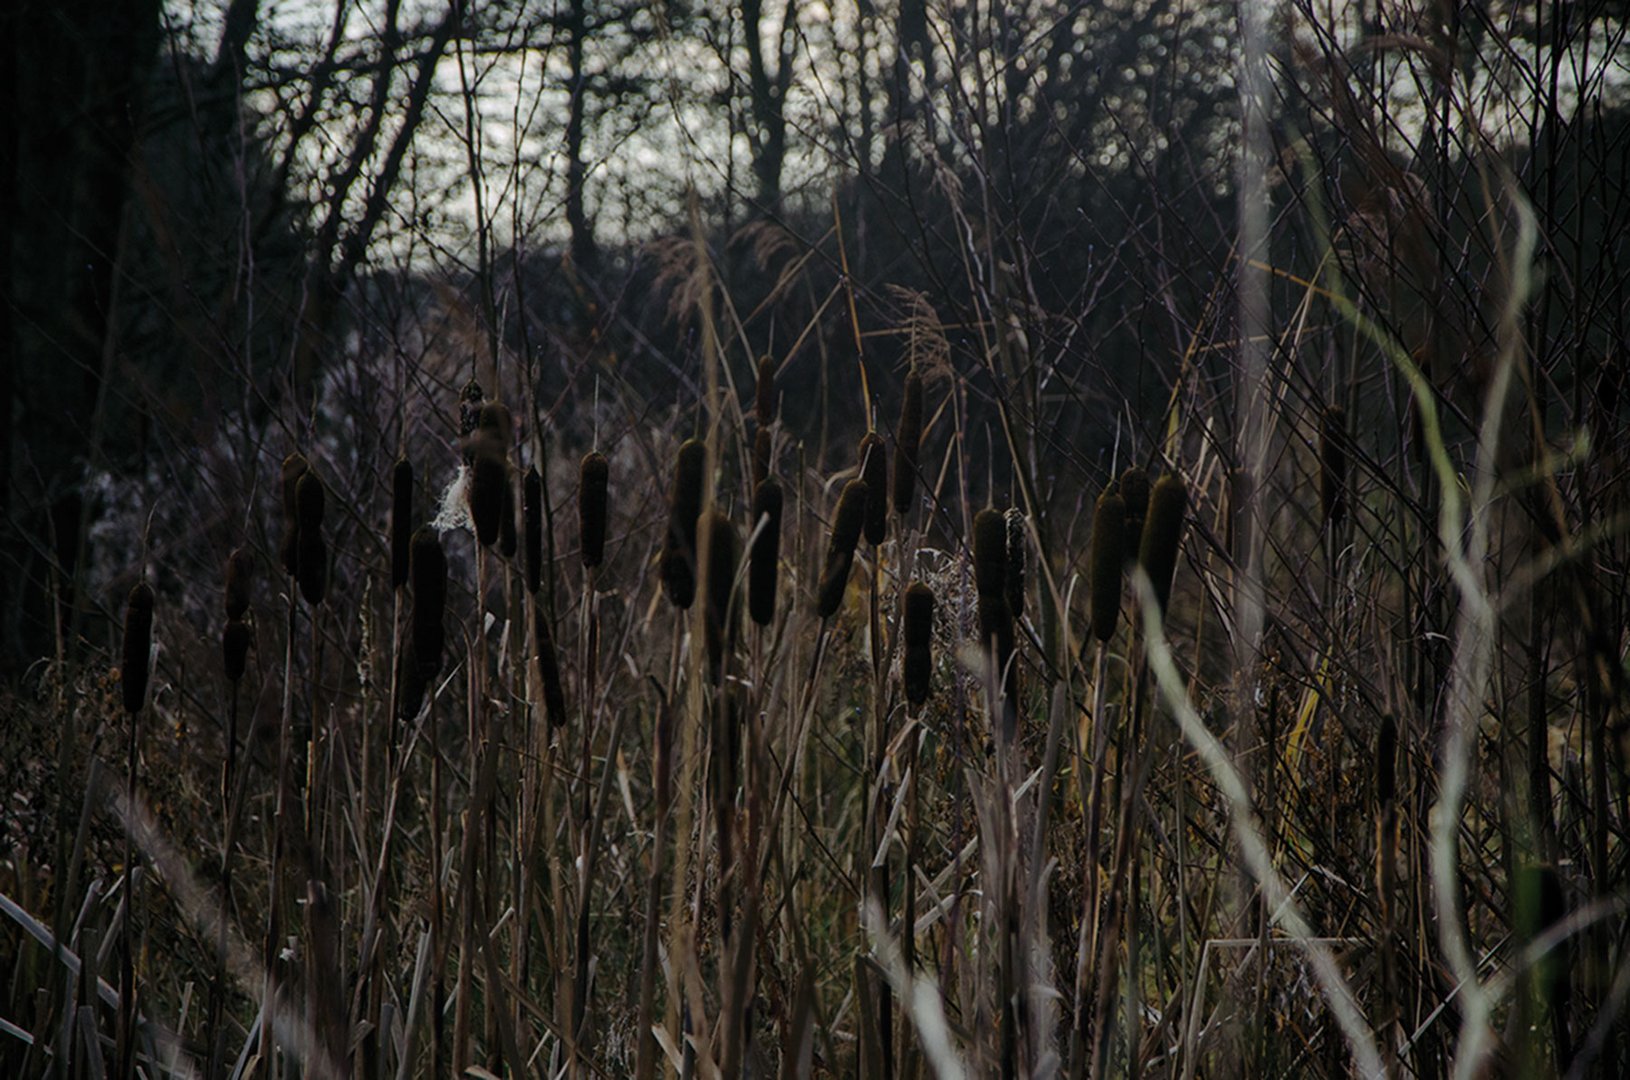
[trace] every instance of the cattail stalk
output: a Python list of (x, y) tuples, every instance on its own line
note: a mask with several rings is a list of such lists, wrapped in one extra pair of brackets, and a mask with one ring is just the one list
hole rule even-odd
[(923, 379), (914, 365), (905, 378), (900, 418), (896, 431), (896, 447), (893, 476), (893, 503), (895, 511), (903, 517), (910, 511), (913, 499), (923, 427)]
[(975, 515), (973, 526), (973, 555), (980, 641), (982, 650), (988, 650), (995, 681), (988, 688), (994, 703), (1004, 694), (1006, 699), (1000, 709), (999, 734), (1009, 742), (1016, 733), (1017, 717), (1017, 675), (1014, 655), (1016, 646), (1013, 615), (1008, 605), (1006, 582), (1008, 555), (1006, 518), (1001, 511), (986, 507)]
[(395, 463), (392, 473), (392, 499), (390, 519), (391, 551), (391, 582), (393, 590), (402, 590), (408, 583), (413, 510), (414, 472), (410, 462), (405, 457)]
[(121, 646), (120, 682), (123, 706), (128, 718), (127, 772), (124, 843), (124, 903), (123, 926), (124, 950), (121, 960), (121, 988), (117, 1054), (121, 1075), (128, 1075), (133, 1068), (136, 1050), (134, 957), (136, 950), (133, 916), (138, 901), (135, 894), (133, 828), (136, 799), (140, 737), (140, 715), (146, 702), (149, 681), (155, 592), (142, 580), (128, 594)]

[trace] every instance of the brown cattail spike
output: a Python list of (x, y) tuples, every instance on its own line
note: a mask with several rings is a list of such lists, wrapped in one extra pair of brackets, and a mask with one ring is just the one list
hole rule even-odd
[(608, 520), (608, 497), (609, 467), (607, 459), (600, 452), (589, 452), (580, 463), (578, 502), (581, 555), (585, 568), (598, 568), (603, 562)]
[(1384, 810), (1391, 807), (1396, 798), (1397, 738), (1397, 727), (1395, 717), (1389, 713), (1383, 717), (1377, 738), (1376, 749), (1376, 781), (1375, 788), (1378, 807)]
[(752, 470), (752, 479), (755, 488), (771, 476), (773, 471), (773, 436), (768, 428), (760, 428), (755, 434), (753, 447)]
[(1140, 466), (1131, 466), (1124, 471), (1118, 481), (1116, 489), (1125, 502), (1126, 522), (1126, 531), (1123, 543), (1123, 554), (1129, 562), (1138, 555), (1150, 496), (1150, 483), (1146, 472)]
[(932, 664), (932, 639), (935, 599), (932, 590), (923, 582), (914, 582), (904, 594), (902, 678), (907, 701), (915, 708), (920, 709), (927, 701), (931, 688)]
[(886, 538), (888, 519), (888, 479), (885, 441), (875, 432), (868, 432), (859, 443), (860, 479), (866, 483), (868, 491), (864, 532), (868, 542), (874, 546), (882, 544)]
[(550, 725), (557, 728), (565, 726), (568, 720), (562, 681), (555, 643), (546, 612), (541, 604), (535, 606), (535, 620), (538, 672), (539, 679), (543, 690), (546, 715)]
[(776, 419), (777, 407), (775, 381), (775, 364), (771, 357), (767, 355), (758, 360), (755, 390), (755, 416), (760, 429), (767, 429)]
[(1157, 482), (1151, 492), (1139, 553), (1139, 562), (1149, 577), (1159, 612), (1165, 614), (1181, 543), (1187, 500), (1186, 484), (1177, 474), (1167, 473)]
[(1005, 580), (1007, 563), (1007, 529), (1004, 513), (987, 507), (976, 514), (973, 524), (973, 555), (977, 598), (982, 612), (989, 603), (1006, 606)]
[(865, 525), (869, 493), (867, 483), (857, 478), (848, 482), (840, 496), (834, 517), (825, 564), (818, 589), (817, 612), (822, 619), (833, 617), (842, 605), (855, 550)]
[[(470, 462), (470, 474), (468, 494), (469, 507), (478, 541), (486, 547), (499, 540), (502, 524), (504, 495), (508, 482), (506, 454), (507, 446), (495, 431), (495, 427), (483, 422), (467, 441), (467, 452)], [(483, 408), (482, 417), (487, 416), (487, 408)]]
[(298, 524), (297, 487), (300, 479), (309, 469), (309, 464), (303, 456), (297, 453), (292, 453), (284, 459), (281, 468), (281, 487), (284, 522), (284, 532), (280, 547), (280, 559), (287, 573), (292, 577), (297, 575), (298, 543)]
[(694, 601), (696, 586), (696, 530), (703, 502), (707, 456), (706, 446), (697, 439), (689, 439), (677, 451), (670, 501), (670, 518), (662, 558), (661, 571), (663, 587), (671, 602), (681, 609), (688, 609)]
[(243, 619), (251, 605), (253, 558), (245, 548), (239, 548), (230, 553), (225, 569), (224, 608), (229, 622)]
[(512, 558), (517, 554), (518, 544), (516, 514), (513, 485), (506, 465), (504, 472), (504, 480), (501, 491), (498, 550), (504, 558)]
[(774, 619), (778, 578), (780, 537), (783, 502), (783, 494), (780, 484), (772, 477), (759, 484), (755, 491), (753, 505), (754, 531), (752, 535), (748, 576), (748, 604), (750, 617), (760, 626), (768, 626)]
[(227, 622), (223, 632), (222, 645), (224, 670), (229, 682), (237, 683), (246, 672), (247, 654), (253, 639), (253, 629), (245, 622), (234, 620)]
[(411, 537), (412, 532), (414, 473), (410, 462), (404, 458), (395, 463), (392, 474), (392, 498), (390, 523), (391, 537), (391, 582), (393, 590), (404, 588), (408, 581)]
[(524, 573), (527, 591), (535, 595), (540, 588), (543, 566), (542, 531), (543, 527), (542, 492), (541, 478), (535, 467), (529, 467), (523, 482)]
[(434, 531), (424, 527), (414, 533), (411, 543), (410, 572), (412, 586), (411, 647), (419, 671), (428, 679), (439, 670), (444, 646), (444, 623), (448, 574), (446, 557), (439, 539)]
[(322, 530), (326, 499), (325, 487), (315, 473), (308, 470), (300, 479), (297, 486), (298, 531), (297, 536), (297, 577), (301, 593), (309, 604), (321, 604), (326, 589), (328, 554)]
[(1026, 558), (1026, 532), (1024, 515), (1017, 507), (1008, 509), (1005, 516), (1006, 532), (1006, 565), (1004, 579), (1005, 594), (1011, 616), (1016, 620), (1022, 620), (1024, 609)]
[(127, 713), (134, 715), (140, 712), (146, 701), (149, 678), (155, 593), (146, 582), (140, 582), (129, 592), (122, 640), (120, 678), (123, 704)]
[(1321, 508), (1326, 522), (1331, 525), (1338, 525), (1346, 514), (1348, 461), (1345, 411), (1340, 406), (1331, 405), (1324, 410), (1320, 419), (1319, 438), (1320, 492)]
[(706, 583), (707, 594), (706, 613), (706, 641), (711, 682), (717, 686), (724, 672), (724, 662), (728, 654), (733, 651), (737, 634), (739, 604), (734, 602), (736, 573), (740, 560), (739, 539), (735, 526), (723, 512), (716, 510), (708, 518), (708, 553)]
[(896, 512), (904, 516), (911, 508), (917, 471), (917, 459), (920, 448), (923, 425), (923, 379), (914, 366), (906, 375), (899, 423), (896, 432), (896, 450), (893, 475), (893, 504)]
[(1092, 634), (1101, 642), (1108, 642), (1114, 635), (1121, 605), (1121, 573), (1125, 558), (1123, 551), (1126, 525), (1126, 505), (1121, 495), (1113, 491), (1105, 491), (1097, 500), (1089, 550), (1089, 579)]

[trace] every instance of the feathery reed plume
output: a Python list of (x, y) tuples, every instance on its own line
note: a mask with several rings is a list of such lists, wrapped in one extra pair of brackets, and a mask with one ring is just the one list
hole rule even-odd
[(867, 497), (864, 533), (868, 542), (875, 546), (882, 544), (886, 538), (887, 532), (889, 499), (885, 440), (875, 432), (868, 432), (860, 442), (857, 455), (860, 465), (860, 479), (867, 484)]
[(755, 390), (755, 414), (760, 430), (766, 429), (775, 421), (777, 409), (776, 392), (774, 377), (776, 366), (770, 355), (765, 355), (758, 360)]
[(240, 547), (232, 551), (227, 561), (224, 576), (224, 609), (229, 622), (241, 620), (247, 613), (251, 604), (253, 558), (246, 549)]
[(1139, 554), (1139, 563), (1149, 576), (1158, 607), (1163, 615), (1166, 610), (1180, 547), (1187, 504), (1187, 492), (1185, 482), (1176, 473), (1166, 473), (1155, 483), (1150, 495)]
[(537, 604), (535, 608), (535, 619), (538, 675), (543, 690), (546, 715), (551, 726), (558, 728), (565, 726), (567, 719), (566, 706), (556, 647), (551, 627), (543, 605)]
[(906, 591), (904, 597), (902, 678), (907, 699), (914, 709), (920, 709), (927, 701), (931, 688), (932, 664), (932, 634), (935, 605), (935, 597), (930, 587), (921, 582), (914, 582)]
[(752, 479), (755, 488), (771, 476), (773, 469), (773, 436), (768, 428), (760, 428), (755, 434), (753, 447), (752, 468)]
[(1123, 497), (1113, 490), (1106, 490), (1097, 500), (1089, 548), (1089, 574), (1091, 625), (1093, 635), (1101, 642), (1108, 642), (1114, 635), (1121, 607), (1121, 571), (1125, 558), (1123, 553), (1126, 530), (1126, 505)]
[(748, 604), (750, 617), (759, 626), (768, 626), (774, 619), (776, 601), (783, 494), (780, 484), (773, 478), (768, 478), (758, 484), (754, 494), (753, 509), (754, 530), (749, 559), (748, 586)]
[(706, 577), (706, 643), (711, 681), (717, 686), (723, 674), (725, 658), (734, 648), (737, 631), (739, 605), (734, 602), (733, 587), (740, 556), (737, 530), (727, 515), (715, 509), (710, 515), (708, 522), (708, 563)]
[(1024, 610), (1026, 557), (1026, 535), (1024, 515), (1016, 506), (1006, 511), (1006, 564), (1004, 582), (1006, 598), (1011, 616), (1016, 620), (1022, 619)]
[(300, 453), (291, 453), (283, 461), (281, 467), (281, 488), (284, 523), (284, 531), (280, 547), (280, 559), (287, 573), (292, 577), (297, 576), (298, 544), (298, 523), (297, 490), (299, 479), (309, 471), (308, 461)]
[(818, 588), (817, 613), (823, 619), (832, 617), (842, 605), (855, 550), (865, 526), (869, 496), (868, 486), (864, 480), (856, 479), (847, 483), (840, 496), (834, 515), (825, 564)]
[(696, 586), (696, 530), (702, 507), (707, 455), (705, 444), (693, 438), (682, 444), (677, 452), (670, 498), (670, 519), (662, 556), (661, 573), (663, 587), (671, 602), (681, 609), (688, 609), (694, 601)]
[(121, 649), (120, 679), (123, 705), (126, 712), (132, 715), (139, 713), (145, 704), (149, 680), (154, 604), (154, 591), (144, 580), (135, 585), (128, 595)]
[(1150, 495), (1150, 482), (1144, 469), (1134, 465), (1124, 470), (1115, 488), (1125, 502), (1126, 528), (1122, 547), (1124, 558), (1129, 562), (1138, 556)]
[(603, 563), (608, 519), (608, 497), (609, 465), (604, 455), (592, 450), (580, 462), (578, 502), (581, 556), (585, 568), (597, 568)]
[(1345, 517), (1347, 498), (1346, 482), (1348, 466), (1345, 411), (1338, 405), (1329, 405), (1322, 413), (1320, 419), (1318, 449), (1320, 472), (1320, 502), (1325, 521), (1332, 525), (1338, 524)]
[(896, 433), (896, 448), (893, 476), (893, 504), (896, 512), (903, 515), (910, 510), (914, 491), (923, 424), (923, 379), (914, 364), (905, 378), (901, 411)]
[(390, 524), (391, 536), (391, 582), (393, 590), (404, 588), (408, 582), (412, 529), (414, 474), (412, 465), (405, 457), (395, 463), (392, 474), (392, 498)]
[(300, 591), (309, 604), (316, 605), (322, 602), (326, 590), (328, 553), (322, 530), (326, 499), (325, 487), (313, 471), (308, 470), (300, 478), (296, 489), (297, 509), (297, 575)]
[(1394, 805), (1396, 797), (1397, 720), (1389, 713), (1383, 717), (1376, 744), (1376, 774), (1375, 789), (1378, 808), (1384, 811), (1389, 810)]
[(235, 683), (240, 680), (246, 671), (247, 655), (253, 639), (253, 629), (246, 623), (239, 620), (232, 620), (227, 623), (224, 629), (222, 638), (223, 666), (228, 681)]
[(541, 586), (543, 555), (542, 542), (542, 482), (535, 466), (529, 466), (523, 482), (524, 569), (526, 590), (531, 594), (536, 594)]

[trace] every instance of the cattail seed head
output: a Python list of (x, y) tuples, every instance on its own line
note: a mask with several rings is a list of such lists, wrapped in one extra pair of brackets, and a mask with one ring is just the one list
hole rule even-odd
[(328, 554), (322, 530), (326, 498), (324, 486), (314, 472), (308, 470), (299, 480), (296, 493), (298, 516), (297, 545), (297, 575), (300, 591), (309, 604), (316, 605), (321, 603), (326, 589)]
[(748, 603), (750, 616), (759, 626), (768, 626), (774, 619), (776, 602), (783, 495), (781, 485), (773, 478), (767, 478), (756, 487), (753, 503), (754, 530), (750, 552), (748, 578)]
[(773, 467), (773, 436), (769, 428), (760, 428), (755, 434), (752, 455), (752, 478), (755, 489), (772, 475)]
[(134, 586), (128, 596), (121, 648), (121, 663), (120, 676), (123, 705), (127, 713), (134, 715), (140, 712), (145, 703), (149, 679), (155, 593), (144, 580)]
[(412, 584), (411, 645), (418, 669), (427, 680), (439, 671), (444, 644), (444, 621), (446, 602), (448, 570), (446, 557), (437, 534), (432, 529), (422, 528), (414, 533), (411, 541), (410, 574)]
[(479, 423), (482, 400), (484, 396), (483, 389), (477, 380), (473, 378), (465, 384), (460, 393), (459, 404), (460, 423), (459, 430), (460, 438), (467, 438), (475, 431)]
[(694, 601), (696, 586), (696, 530), (703, 502), (707, 456), (705, 443), (691, 438), (681, 445), (677, 453), (670, 499), (670, 518), (662, 559), (661, 571), (663, 587), (671, 602), (681, 609), (688, 609)]
[(468, 493), (468, 503), (478, 542), (488, 547), (498, 541), (502, 525), (504, 493), (508, 480), (505, 446), (491, 430), (485, 427), (479, 427), (466, 443), (471, 469)]
[(1004, 513), (987, 507), (976, 514), (973, 523), (973, 552), (976, 592), (982, 607), (988, 600), (1005, 602), (1005, 578), (1007, 562), (1007, 529)]
[(817, 613), (823, 619), (833, 617), (842, 605), (855, 550), (865, 525), (869, 493), (866, 481), (856, 479), (848, 482), (840, 496), (834, 515), (825, 564), (818, 588)]
[(410, 547), (412, 532), (414, 472), (410, 462), (404, 458), (395, 463), (392, 474), (391, 539), (391, 581), (393, 589), (401, 589), (407, 585), (409, 574)]
[(227, 560), (224, 577), (224, 609), (229, 622), (240, 620), (248, 613), (251, 603), (253, 560), (249, 552), (241, 547), (232, 551)]
[(477, 417), (477, 430), (495, 438), (502, 449), (506, 451), (513, 441), (513, 418), (509, 409), (501, 402), (493, 401), (482, 404)]
[(864, 532), (867, 540), (874, 546), (882, 544), (887, 534), (889, 496), (885, 440), (875, 432), (868, 432), (859, 443), (860, 479), (867, 484), (867, 500)]
[(915, 582), (905, 591), (903, 607), (903, 635), (902, 677), (907, 700), (915, 708), (921, 708), (927, 700), (931, 687), (932, 663), (932, 638), (935, 598), (930, 587), (921, 582)]
[(1123, 552), (1126, 527), (1126, 508), (1124, 499), (1119, 493), (1106, 490), (1097, 501), (1090, 542), (1089, 561), (1089, 579), (1092, 634), (1101, 642), (1108, 642), (1114, 635), (1121, 607), (1121, 572), (1125, 557)]
[(1187, 492), (1185, 482), (1174, 472), (1162, 476), (1151, 491), (1139, 553), (1139, 562), (1149, 577), (1160, 613), (1165, 614), (1180, 547), (1187, 504)]
[(501, 493), (498, 550), (504, 558), (512, 558), (517, 554), (518, 542), (513, 485), (506, 465)]
[(1116, 489), (1125, 503), (1126, 531), (1123, 543), (1123, 555), (1129, 561), (1138, 555), (1150, 496), (1150, 482), (1144, 469), (1135, 465), (1125, 469), (1117, 482)]
[(542, 496), (542, 484), (540, 475), (535, 467), (529, 467), (523, 482), (524, 573), (527, 591), (534, 595), (540, 589), (543, 565), (542, 531), (543, 527)]
[(603, 561), (607, 531), (609, 467), (607, 459), (600, 452), (589, 452), (580, 463), (578, 502), (581, 552), (583, 565), (588, 568), (599, 567)]
[(708, 518), (708, 561), (706, 579), (707, 598), (706, 609), (706, 641), (711, 682), (717, 685), (722, 677), (726, 655), (733, 650), (737, 634), (738, 606), (734, 601), (734, 583), (740, 560), (739, 539), (735, 526), (724, 512), (714, 510)]
[(1024, 515), (1017, 507), (1008, 509), (1005, 516), (1006, 532), (1006, 564), (1004, 582), (1007, 603), (1012, 617), (1017, 620), (1022, 619), (1024, 609), (1026, 558), (1026, 532)]
[(556, 648), (551, 628), (542, 604), (535, 605), (535, 620), (538, 672), (540, 683), (543, 689), (546, 715), (550, 725), (557, 728), (564, 727), (568, 719)]
[(1385, 809), (1390, 807), (1396, 800), (1397, 728), (1395, 717), (1389, 713), (1383, 716), (1377, 739), (1376, 750), (1376, 779), (1375, 788), (1378, 807)]
[(1345, 412), (1339, 405), (1331, 405), (1324, 410), (1320, 419), (1318, 451), (1320, 468), (1320, 502), (1325, 521), (1332, 525), (1339, 524), (1346, 513), (1348, 457)]
[(222, 641), (223, 665), (227, 679), (233, 683), (239, 682), (246, 670), (247, 654), (253, 639), (253, 629), (245, 622), (234, 619), (229, 621), (224, 628)]
[(284, 524), (284, 531), (280, 547), (280, 559), (287, 573), (292, 577), (297, 574), (298, 545), (298, 519), (297, 490), (299, 479), (309, 471), (309, 464), (300, 453), (291, 453), (283, 460), (281, 468), (281, 487)]
[(776, 365), (770, 356), (766, 355), (758, 360), (755, 390), (755, 412), (757, 423), (761, 430), (767, 429), (775, 420), (777, 411), (776, 390), (774, 381)]
[(893, 502), (896, 512), (903, 515), (909, 511), (912, 504), (923, 425), (923, 380), (914, 365), (906, 376), (899, 422), (896, 431), (896, 450), (893, 475)]
[(856, 479), (848, 482), (842, 491), (834, 515), (830, 543), (831, 550), (852, 556), (865, 526), (870, 497), (869, 486), (864, 480)]

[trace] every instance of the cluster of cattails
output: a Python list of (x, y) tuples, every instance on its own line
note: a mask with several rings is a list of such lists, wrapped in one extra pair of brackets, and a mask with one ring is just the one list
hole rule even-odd
[(252, 642), (252, 630), (246, 619), (251, 603), (252, 558), (246, 549), (238, 548), (231, 552), (225, 568), (224, 604), (226, 619), (222, 640), (223, 666), (228, 680), (235, 684), (241, 679), (246, 670), (247, 654)]

